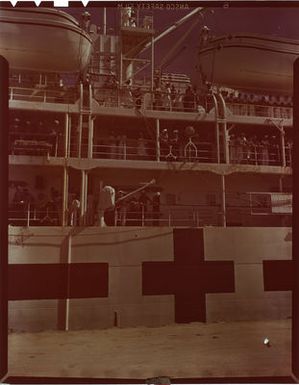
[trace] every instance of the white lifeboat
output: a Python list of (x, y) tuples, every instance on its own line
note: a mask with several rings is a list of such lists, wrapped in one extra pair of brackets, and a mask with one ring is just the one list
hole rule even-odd
[(293, 81), (293, 64), (295, 60), (299, 55), (299, 41), (269, 36), (253, 35), (240, 35), (225, 36), (208, 40), (200, 49), (196, 76), (213, 84), (239, 89), (288, 94), (292, 93)]
[(4, 56), (8, 61), (11, 69), (23, 71), (56, 72), (78, 72), (83, 70), (88, 64), (91, 52), (92, 42), (88, 34), (80, 28), (78, 22), (71, 16), (64, 12), (53, 9), (43, 8), (0, 8), (0, 55)]

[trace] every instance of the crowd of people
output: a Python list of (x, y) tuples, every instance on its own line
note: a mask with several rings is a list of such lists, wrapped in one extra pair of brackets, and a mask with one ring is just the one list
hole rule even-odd
[(14, 117), (10, 123), (9, 137), (10, 153), (15, 154), (36, 155), (40, 155), (43, 153), (47, 153), (52, 156), (58, 156), (60, 148), (62, 145), (63, 132), (61, 123), (58, 119), (38, 120), (30, 119), (19, 117)]
[(251, 104), (267, 106), (293, 107), (293, 99), (291, 95), (274, 95), (258, 94), (246, 92), (236, 91), (230, 91), (224, 90), (226, 91), (222, 91), (222, 95), (227, 103), (247, 104)]
[(139, 160), (155, 160), (155, 142), (147, 135), (140, 131), (138, 133), (123, 131), (125, 130), (112, 130), (105, 135), (107, 136), (95, 138), (94, 153), (94, 158), (100, 158), (121, 159), (128, 160), (132, 159)]
[(185, 90), (181, 90), (177, 89), (173, 84), (167, 83), (154, 88), (153, 97), (153, 109), (156, 110), (177, 111), (190, 112), (200, 112), (207, 111), (209, 108), (208, 102), (209, 96), (199, 93), (195, 87), (188, 85)]
[[(9, 207), (10, 216), (10, 221), (14, 223), (18, 222), (23, 223), (28, 221), (32, 224), (43, 226), (52, 225), (62, 225), (62, 193), (55, 188), (51, 187), (48, 194), (45, 192), (37, 192), (34, 195), (26, 185), (16, 184), (14, 187), (15, 191)], [(160, 211), (160, 192), (150, 193), (143, 191), (138, 194), (133, 194), (126, 198), (127, 192), (120, 190), (116, 193), (115, 205), (111, 210), (107, 210), (106, 217), (107, 225), (119, 225), (123, 226), (128, 225), (132, 226), (151, 225), (159, 225)], [(68, 193), (67, 224), (71, 226), (82, 225), (80, 194), (73, 191)], [(87, 208), (84, 220), (84, 224), (90, 226), (99, 225), (99, 197), (93, 193), (89, 193), (87, 199)]]
[[(158, 143), (154, 130), (150, 128), (143, 130), (134, 129), (128, 130), (124, 128), (102, 131), (100, 136), (95, 131), (93, 149), (93, 157), (98, 158), (132, 160), (188, 161), (215, 162), (217, 158), (215, 133), (188, 126), (182, 129), (172, 128), (161, 128)], [(61, 156), (64, 150), (63, 141), (63, 130), (61, 122), (55, 118), (43, 121), (31, 119), (24, 117), (13, 117), (10, 124), (10, 154), (38, 155), (47, 154), (53, 156)], [(281, 138), (279, 134), (271, 134), (270, 132), (247, 134), (235, 131), (229, 136), (230, 162), (239, 164), (243, 163), (260, 165), (281, 165), (283, 158), (281, 146)], [(285, 136), (285, 156), (287, 164), (291, 165), (292, 153), (292, 140), (290, 136)], [(71, 141), (71, 156), (76, 156), (77, 142)]]
[[(185, 130), (171, 129), (162, 129), (159, 138), (159, 160), (164, 161), (185, 161), (216, 162), (216, 148), (215, 139), (212, 133), (204, 135), (198, 130), (189, 125)], [(281, 146), (281, 139), (280, 135), (274, 135), (270, 133), (263, 133), (247, 134), (242, 133), (232, 133), (229, 138), (230, 162), (237, 164), (268, 165), (282, 165), (283, 156)], [(103, 158), (119, 159), (152, 160), (157, 160), (157, 144), (154, 140), (140, 132), (136, 135), (129, 136), (113, 131), (105, 139), (99, 140), (96, 152), (96, 157)], [(293, 145), (291, 137), (285, 136), (285, 157), (287, 165), (291, 165)]]
[[(240, 134), (231, 134), (229, 139), (230, 159), (231, 163), (241, 164), (264, 165), (282, 165), (282, 157), (280, 136), (264, 134), (262, 135), (246, 135), (242, 133)], [(286, 164), (290, 167), (292, 160), (292, 148), (293, 144), (292, 139), (287, 137), (286, 139), (285, 146)]]
[(195, 129), (189, 125), (185, 130), (171, 129), (165, 128), (161, 130), (158, 143), (161, 154), (157, 154), (157, 142), (148, 134), (138, 131), (125, 134), (123, 130), (112, 130), (103, 137), (96, 138), (96, 143), (94, 147), (94, 157), (98, 158), (123, 159), (128, 160), (132, 159), (139, 160), (157, 160), (157, 158), (162, 161), (198, 161), (211, 162), (215, 160), (215, 147), (212, 142), (214, 140), (210, 134), (204, 136), (199, 134), (199, 130)]
[(125, 197), (127, 193), (125, 191), (119, 190), (116, 195), (116, 202), (115, 211), (114, 209), (111, 217), (106, 220), (106, 225), (129, 226), (136, 226), (149, 225), (158, 226), (160, 221), (160, 192), (157, 192), (150, 195), (147, 192), (143, 191), (138, 195), (133, 195), (126, 198)]
[(27, 186), (16, 184), (15, 186), (15, 192), (12, 200), (9, 206), (10, 218), (15, 221), (29, 221), (39, 225), (61, 225), (62, 197), (61, 193), (53, 187), (51, 187), (49, 194), (42, 192), (38, 192), (35, 196)]
[(228, 108), (234, 115), (259, 116), (264, 116), (276, 118), (291, 119), (292, 117), (292, 109), (293, 103), (292, 96), (282, 95), (261, 95), (243, 92), (230, 92), (224, 91), (222, 94), (224, 97), (226, 104)]

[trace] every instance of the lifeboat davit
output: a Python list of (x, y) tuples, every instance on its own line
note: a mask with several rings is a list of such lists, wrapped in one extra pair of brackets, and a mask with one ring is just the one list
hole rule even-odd
[(56, 72), (78, 72), (83, 70), (88, 64), (91, 52), (92, 44), (91, 39), (85, 31), (81, 29), (77, 21), (71, 16), (64, 12), (58, 10), (45, 8), (0, 8), (0, 55), (3, 55), (8, 61), (11, 69), (23, 71)]
[(211, 39), (201, 46), (199, 53), (199, 61), (197, 65), (197, 74), (203, 80), (218, 85), (238, 89), (285, 94), (291, 94), (293, 85), (293, 64), (295, 60), (299, 55), (299, 41), (269, 36), (239, 34), (232, 36), (225, 36)]

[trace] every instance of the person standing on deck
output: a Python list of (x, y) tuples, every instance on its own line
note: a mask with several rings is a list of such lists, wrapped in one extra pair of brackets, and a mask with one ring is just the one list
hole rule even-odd
[(110, 210), (108, 209), (113, 209), (115, 205), (115, 190), (113, 187), (109, 186), (105, 186), (99, 191), (99, 196), (97, 208), (98, 223), (100, 227), (103, 227), (107, 225), (104, 218), (105, 211)]
[(160, 224), (159, 217), (160, 219), (160, 192), (158, 192), (153, 196), (152, 200), (152, 204), (153, 220), (153, 226), (159, 226)]

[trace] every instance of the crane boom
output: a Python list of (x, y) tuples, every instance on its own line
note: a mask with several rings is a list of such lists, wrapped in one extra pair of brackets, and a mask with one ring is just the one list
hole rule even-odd
[[(198, 13), (206, 9), (202, 7), (197, 7), (189, 13), (182, 18), (180, 19), (171, 26), (157, 36), (153, 39), (153, 43), (155, 43), (173, 31), (188, 20), (193, 16)], [(152, 42), (148, 42), (150, 43), (147, 43), (142, 51), (142, 52), (147, 49), (152, 45)]]

